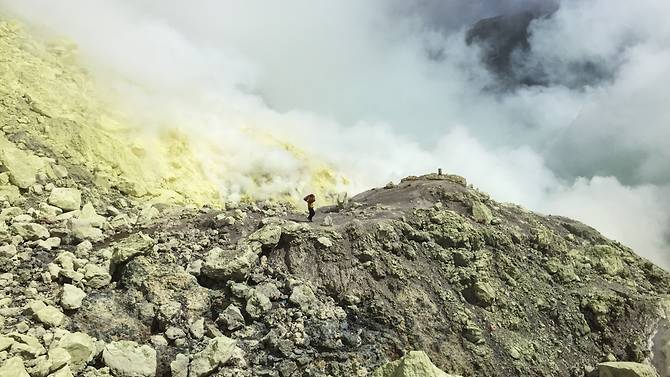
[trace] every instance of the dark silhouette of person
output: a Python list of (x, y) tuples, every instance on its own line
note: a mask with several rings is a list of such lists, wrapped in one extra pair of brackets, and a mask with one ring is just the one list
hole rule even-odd
[(309, 214), (308, 219), (311, 223), (313, 220), (313, 218), (315, 214), (314, 205), (316, 198), (314, 194), (308, 194), (303, 200), (307, 202), (308, 210)]

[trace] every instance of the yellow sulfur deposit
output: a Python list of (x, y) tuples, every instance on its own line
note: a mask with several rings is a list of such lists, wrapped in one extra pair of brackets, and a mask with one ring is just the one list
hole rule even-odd
[[(193, 153), (193, 138), (174, 128), (149, 131), (120, 110), (121, 106), (104, 99), (112, 97), (108, 92), (103, 95), (90, 76), (77, 62), (76, 46), (63, 42), (49, 44), (32, 37), (19, 23), (0, 21), (0, 123), (2, 127), (0, 138), (2, 170), (14, 170), (13, 185), (25, 188), (35, 183), (35, 176), (40, 172), (51, 174), (52, 165), (66, 166), (79, 181), (89, 180), (101, 189), (117, 189), (124, 193), (152, 202), (180, 204), (219, 205), (224, 202), (226, 190), (219, 181), (212, 180), (212, 171), (204, 172), (202, 160)], [(284, 148), (303, 164), (303, 186), (315, 189), (322, 198), (332, 197), (332, 192), (345, 181), (324, 164), (312, 161), (291, 146), (268, 136), (265, 141), (274, 148)], [(296, 200), (301, 194), (297, 185), (294, 191), (284, 189), (269, 196), (279, 200)], [(260, 171), (257, 176), (248, 177), (253, 182), (262, 181), (264, 176), (273, 172)], [(242, 197), (254, 197), (254, 191), (247, 188)], [(180, 125), (182, 129), (188, 129), (188, 125)]]

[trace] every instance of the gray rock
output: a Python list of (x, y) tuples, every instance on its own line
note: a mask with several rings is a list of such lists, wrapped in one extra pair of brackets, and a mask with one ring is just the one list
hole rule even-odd
[(186, 335), (184, 331), (178, 328), (174, 327), (170, 327), (165, 331), (165, 335), (167, 339), (173, 340), (185, 337)]
[(103, 351), (103, 360), (116, 377), (151, 377), (156, 375), (157, 362), (156, 357), (156, 351), (147, 345), (140, 345), (132, 341), (118, 341), (107, 344)]
[(249, 245), (244, 245), (233, 250), (224, 250), (217, 247), (208, 252), (202, 269), (202, 273), (209, 278), (222, 281), (235, 280), (241, 281), (245, 279), (249, 274), (252, 267), (255, 266), (258, 260), (258, 252), (260, 251), (253, 248)]
[(259, 318), (268, 311), (272, 308), (272, 304), (269, 298), (257, 290), (254, 289), (249, 296), (246, 304), (245, 309), (249, 316), (253, 318)]
[(303, 312), (307, 312), (311, 308), (315, 306), (318, 302), (318, 301), (314, 293), (310, 287), (306, 285), (299, 285), (294, 287), (288, 301), (299, 307)]
[(237, 330), (245, 325), (245, 320), (239, 308), (233, 304), (230, 304), (219, 316), (217, 322), (223, 325), (226, 329), (231, 330)]
[(472, 205), (472, 214), (474, 219), (478, 222), (484, 224), (490, 224), (493, 219), (493, 216), (490, 209), (484, 204), (480, 202), (474, 202)]

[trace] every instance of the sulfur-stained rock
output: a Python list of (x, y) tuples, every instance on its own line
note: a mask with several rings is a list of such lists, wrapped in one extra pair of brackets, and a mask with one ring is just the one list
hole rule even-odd
[(456, 377), (458, 376), (448, 374), (436, 367), (425, 353), (421, 351), (410, 351), (408, 354), (396, 361), (388, 363), (376, 370), (372, 375), (372, 377)]
[(142, 254), (149, 252), (155, 244), (155, 240), (148, 236), (140, 232), (132, 235), (111, 246), (114, 252), (112, 252), (111, 263), (115, 265), (127, 262), (130, 259)]
[(54, 188), (51, 193), (48, 199), (48, 203), (59, 208), (63, 209), (65, 211), (71, 211), (80, 209), (81, 203), (81, 193), (78, 189), (70, 188)]
[(210, 340), (205, 348), (201, 351), (195, 354), (190, 364), (188, 377), (202, 377), (209, 374), (229, 360), (235, 349), (236, 345), (236, 341), (225, 336), (221, 336)]
[(8, 201), (11, 205), (18, 204), (23, 198), (21, 194), (18, 187), (11, 185), (0, 185), (0, 202), (4, 201)]
[(147, 345), (140, 345), (132, 341), (116, 341), (106, 345), (102, 353), (103, 360), (115, 376), (120, 377), (151, 377), (156, 375), (157, 362), (156, 357), (156, 351)]
[(226, 250), (216, 247), (209, 251), (205, 259), (201, 272), (209, 278), (222, 281), (235, 280), (240, 281), (246, 279), (252, 267), (257, 263), (259, 250), (253, 248), (249, 245), (243, 245), (233, 250)]
[(95, 357), (97, 349), (96, 350), (95, 339), (86, 334), (79, 332), (67, 333), (58, 341), (57, 346), (67, 351), (71, 358), (69, 363), (70, 367), (75, 373), (81, 370)]
[(259, 291), (254, 288), (247, 299), (247, 302), (245, 308), (246, 312), (253, 318), (259, 318), (266, 312), (272, 308), (272, 304), (268, 297), (267, 297)]
[(12, 224), (13, 230), (20, 236), (28, 240), (32, 240), (45, 239), (49, 238), (50, 234), (47, 228), (39, 224), (26, 222), (16, 222)]
[(272, 248), (276, 246), (280, 239), (282, 231), (281, 227), (273, 224), (269, 224), (264, 226), (260, 229), (250, 235), (248, 238), (251, 241), (256, 241), (260, 243), (263, 247), (268, 248)]
[(177, 354), (174, 361), (170, 362), (170, 368), (172, 373), (172, 377), (188, 377), (189, 357), (183, 354)]
[(472, 214), (474, 219), (478, 222), (484, 224), (490, 224), (493, 219), (493, 216), (490, 209), (484, 204), (480, 202), (474, 202), (472, 205)]
[(63, 367), (54, 372), (48, 376), (46, 377), (74, 377), (74, 376), (69, 366), (67, 366), (67, 365)]
[(311, 308), (318, 303), (318, 301), (314, 293), (310, 287), (306, 285), (298, 285), (292, 289), (292, 292), (289, 298), (290, 302), (296, 305), (304, 312), (308, 311)]
[(63, 291), (61, 299), (61, 305), (64, 309), (71, 310), (80, 308), (82, 304), (83, 299), (86, 297), (86, 293), (81, 289), (77, 287), (70, 284), (65, 284), (63, 287)]
[(96, 210), (90, 202), (87, 202), (82, 208), (78, 218), (80, 221), (88, 223), (90, 226), (98, 228), (102, 226), (106, 222), (106, 218), (102, 216), (97, 214)]
[(102, 288), (110, 283), (112, 278), (107, 269), (97, 265), (93, 264), (87, 264), (84, 268), (84, 273), (85, 285), (90, 287), (96, 289)]
[(658, 377), (658, 375), (654, 369), (654, 368), (649, 365), (632, 362), (607, 362), (598, 364), (599, 377)]
[(64, 314), (57, 308), (52, 306), (46, 305), (40, 301), (35, 301), (29, 304), (29, 308), (37, 319), (41, 322), (47, 325), (53, 327), (57, 327), (64, 323), (65, 318)]
[(5, 361), (0, 368), (0, 376), (5, 377), (30, 377), (25, 368), (23, 361), (20, 357), (14, 357)]
[(43, 169), (45, 164), (40, 158), (30, 153), (16, 147), (16, 145), (9, 141), (2, 135), (0, 135), (0, 165), (4, 166), (4, 170), (9, 171), (10, 180), (13, 184), (23, 189), (28, 188), (36, 183), (36, 176), (39, 170)]

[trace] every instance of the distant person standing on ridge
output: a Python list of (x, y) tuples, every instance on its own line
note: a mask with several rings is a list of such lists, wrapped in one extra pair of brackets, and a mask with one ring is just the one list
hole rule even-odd
[(303, 200), (307, 202), (309, 215), (307, 219), (311, 222), (314, 220), (312, 220), (315, 214), (314, 205), (315, 200), (316, 202), (316, 198), (314, 194), (308, 194)]

